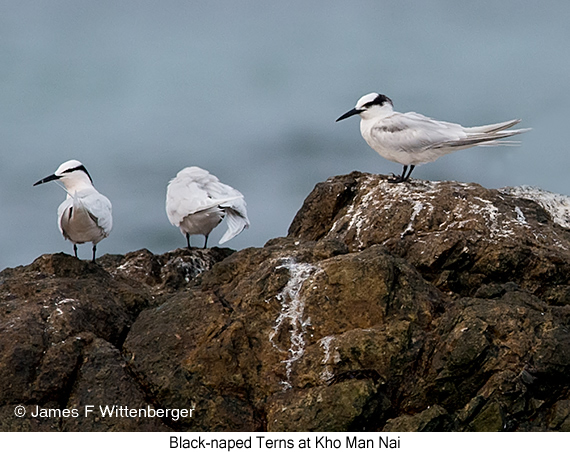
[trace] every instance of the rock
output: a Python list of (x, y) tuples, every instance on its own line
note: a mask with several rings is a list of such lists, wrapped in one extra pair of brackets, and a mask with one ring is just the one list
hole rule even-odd
[(448, 420), (449, 416), (445, 409), (437, 405), (434, 405), (415, 415), (402, 415), (393, 419), (389, 419), (384, 426), (384, 431), (389, 432), (419, 432), (442, 431)]
[[(10, 413), (2, 417), (0, 428), (4, 430), (158, 430), (170, 429), (161, 421), (139, 419), (131, 422), (120, 419), (100, 420), (69, 417), (33, 417), (29, 414), (41, 408), (57, 410), (72, 409), (76, 404), (82, 410), (85, 404), (107, 403), (112, 404), (129, 403), (136, 407), (149, 405), (145, 392), (129, 373), (126, 360), (121, 353), (122, 345), (133, 323), (142, 311), (157, 302), (163, 292), (193, 285), (199, 274), (211, 267), (215, 261), (231, 254), (231, 250), (180, 250), (158, 257), (145, 250), (122, 256), (104, 256), (96, 265), (61, 253), (41, 256), (29, 266), (3, 270), (0, 275), (0, 413)], [(29, 416), (23, 419), (13, 416), (15, 405), (24, 405)]]
[[(285, 391), (304, 394), (312, 387), (327, 385), (329, 379), (336, 376), (339, 380), (320, 395), (346, 400), (344, 375), (356, 371), (354, 378), (368, 380), (366, 393), (375, 393), (382, 381), (392, 377), (403, 378), (407, 366), (413, 365), (424, 336), (409, 323), (429, 324), (440, 298), (409, 265), (378, 247), (354, 254), (336, 254), (337, 246), (327, 255), (316, 243), (277, 239), (257, 253), (250, 249), (235, 254), (215, 266), (203, 279), (201, 290), (192, 290), (142, 314), (133, 327), (124, 345), (125, 352), (135, 356), (132, 365), (138, 377), (163, 405), (168, 406), (192, 396), (197, 405), (198, 417), (188, 428), (219, 429), (254, 430), (260, 428), (265, 417), (278, 426), (301, 429), (305, 419), (300, 417), (297, 424), (276, 414), (258, 415), (266, 410), (265, 401)], [(359, 410), (346, 413), (346, 419), (329, 415), (313, 423), (316, 429), (324, 430), (361, 422)], [(274, 399), (271, 405), (283, 410), (301, 411), (304, 395)], [(360, 410), (370, 401), (357, 390)], [(338, 362), (329, 358), (331, 346), (342, 356)], [(414, 290), (426, 292), (412, 303)], [(390, 293), (391, 287), (402, 287), (395, 295)], [(346, 409), (354, 410), (354, 404), (347, 404)], [(240, 278), (228, 278), (238, 272)], [(410, 348), (409, 340), (417, 342)]]
[[(291, 224), (288, 236), (310, 240), (333, 239), (343, 241), (351, 251), (363, 250), (375, 244), (382, 244), (391, 252), (404, 258), (418, 269), (426, 279), (442, 290), (472, 297), (483, 284), (515, 283), (540, 296), (547, 293), (553, 302), (565, 303), (569, 291), (559, 289), (560, 284), (567, 286), (570, 267), (569, 230), (570, 202), (567, 197), (525, 187), (490, 190), (477, 185), (454, 182), (433, 182), (414, 180), (409, 184), (389, 184), (386, 177), (355, 172), (348, 175), (331, 179), (316, 186)], [(331, 208), (331, 196), (336, 200)]]
[(560, 400), (555, 403), (552, 408), (548, 425), (548, 428), (553, 429), (559, 429), (566, 432), (570, 431), (570, 400), (566, 399), (564, 400)]
[[(227, 249), (178, 250), (157, 256), (145, 249), (122, 256), (103, 255), (95, 265), (61, 254), (42, 256), (30, 265), (0, 272), (0, 406), (1, 430), (20, 431), (520, 431), (569, 430), (567, 375), (570, 371), (570, 219), (568, 198), (526, 187), (491, 191), (475, 184), (413, 181), (409, 184), (388, 184), (386, 177), (354, 172), (317, 185), (293, 221), (288, 237), (272, 239), (263, 247), (233, 252)], [(107, 405), (144, 410), (190, 410), (193, 416), (104, 416), (14, 417), (14, 409), (76, 410)]]
[(92, 405), (93, 414), (86, 416), (70, 417), (63, 419), (61, 430), (66, 431), (172, 431), (168, 426), (169, 422), (165, 423), (162, 418), (151, 418), (143, 416), (129, 417), (110, 416), (108, 411), (101, 412), (100, 407), (107, 407), (111, 409), (119, 407), (145, 408), (149, 406), (153, 409), (159, 408), (151, 403), (145, 403), (145, 394), (134, 379), (129, 375), (127, 364), (116, 347), (100, 338), (93, 338), (82, 354), (82, 360), (78, 368), (76, 379), (65, 405), (77, 408), (82, 415), (86, 406)]
[(480, 432), (498, 432), (504, 430), (504, 418), (503, 411), (499, 403), (495, 402), (492, 402), (485, 405), (481, 411), (469, 425), (469, 430)]
[(389, 407), (389, 401), (385, 399), (377, 400), (377, 388), (372, 379), (344, 381), (333, 386), (317, 386), (298, 391), (289, 391), (276, 394), (269, 402), (267, 408), (267, 431), (352, 431), (359, 430), (358, 425), (367, 425), (375, 420), (377, 415), (382, 416), (385, 409)]

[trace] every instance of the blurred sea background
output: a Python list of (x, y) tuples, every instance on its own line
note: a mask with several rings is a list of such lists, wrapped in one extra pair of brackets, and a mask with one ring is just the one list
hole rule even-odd
[[(184, 236), (168, 222), (164, 208), (166, 185), (182, 167), (198, 165), (245, 194), (252, 226), (226, 245), (236, 249), (262, 245), (270, 238), (286, 235), (291, 220), (316, 183), (355, 170), (377, 173), (401, 172), (401, 166), (384, 160), (368, 147), (360, 135), (358, 117), (335, 124), (336, 118), (353, 107), (359, 97), (374, 90), (392, 97), (397, 111), (416, 111), (435, 118), (470, 126), (522, 118), (521, 127), (533, 127), (531, 132), (520, 136), (521, 148), (483, 148), (460, 151), (414, 170), (414, 178), (475, 182), (491, 188), (518, 185), (531, 185), (570, 195), (570, 156), (564, 133), (570, 122), (570, 1), (480, 0), (476, 2), (355, 0), (349, 2), (325, 0), (274, 2), (251, 1), (123, 0), (1, 0), (0, 11), (0, 269), (28, 264), (43, 253), (72, 252), (72, 243), (65, 241), (58, 230), (56, 210), (66, 193), (54, 183), (33, 187), (32, 183), (52, 173), (64, 160), (80, 159), (92, 175), (96, 188), (113, 202), (114, 227), (110, 236), (98, 245), (98, 255), (124, 253), (144, 248), (159, 254), (185, 245)], [(223, 224), (212, 233), (209, 244), (215, 245), (226, 228)], [(91, 244), (79, 246), (80, 258), (90, 259)], [(203, 237), (193, 237), (193, 245), (202, 246)]]

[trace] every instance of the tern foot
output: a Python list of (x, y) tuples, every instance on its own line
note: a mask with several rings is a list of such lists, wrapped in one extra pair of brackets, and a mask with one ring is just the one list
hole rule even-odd
[(407, 173), (408, 167), (409, 166), (405, 165), (404, 164), (403, 169), (403, 170), (401, 175), (396, 175), (392, 173), (393, 178), (388, 180), (389, 183), (397, 183), (408, 182), (412, 172), (414, 170), (415, 166), (416, 165), (410, 165), (409, 173), (408, 171)]
[(389, 178), (386, 180), (390, 183), (394, 183), (394, 184), (398, 183), (409, 182), (409, 178), (405, 178), (399, 175), (396, 175), (392, 174), (393, 178)]

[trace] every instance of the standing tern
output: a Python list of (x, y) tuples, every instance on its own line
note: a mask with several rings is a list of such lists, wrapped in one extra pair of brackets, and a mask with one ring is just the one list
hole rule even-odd
[(76, 160), (69, 160), (58, 167), (55, 173), (36, 182), (34, 186), (55, 180), (61, 180), (67, 193), (67, 197), (58, 208), (58, 226), (65, 239), (72, 241), (75, 255), (77, 258), (77, 244), (82, 244), (86, 242), (93, 242), (93, 248), (92, 262), (95, 262), (96, 246), (101, 240), (108, 236), (112, 228), (112, 209), (111, 202), (94, 188), (91, 177), (83, 164)]
[(337, 122), (357, 114), (361, 116), (360, 129), (363, 137), (370, 147), (386, 159), (403, 165), (402, 175), (393, 177), (389, 182), (398, 183), (408, 181), (415, 166), (433, 161), (446, 154), (462, 149), (477, 146), (515, 145), (517, 142), (497, 140), (526, 132), (531, 129), (505, 130), (519, 123), (519, 119), (489, 125), (473, 127), (464, 127), (458, 124), (435, 120), (414, 112), (402, 113), (394, 112), (392, 100), (383, 94), (371, 93), (360, 98), (354, 108), (338, 118)]
[(179, 227), (182, 234), (186, 236), (188, 248), (190, 248), (190, 235), (200, 234), (205, 236), (204, 248), (206, 249), (209, 233), (226, 217), (228, 229), (219, 241), (220, 245), (236, 236), (250, 225), (246, 209), (246, 203), (242, 194), (237, 190), (219, 181), (217, 177), (198, 167), (187, 167), (179, 172), (175, 178), (170, 181), (167, 188), (166, 203), (166, 211), (168, 218), (172, 225)]

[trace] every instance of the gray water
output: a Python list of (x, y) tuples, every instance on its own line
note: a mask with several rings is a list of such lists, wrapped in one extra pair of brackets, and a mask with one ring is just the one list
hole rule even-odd
[[(252, 226), (227, 244), (235, 249), (263, 245), (269, 238), (285, 235), (290, 222), (315, 184), (331, 176), (357, 170), (378, 173), (400, 172), (400, 166), (380, 158), (360, 137), (357, 117), (335, 124), (336, 117), (353, 107), (358, 97), (374, 90), (392, 97), (397, 111), (416, 111), (442, 120), (478, 125), (520, 117), (533, 131), (521, 136), (521, 148), (484, 148), (461, 151), (415, 170), (414, 177), (425, 179), (452, 179), (495, 187), (526, 184), (569, 195), (570, 189), (567, 173), (570, 163), (565, 136), (570, 117), (570, 2), (497, 0), (459, 1), (334, 1), (326, 0), (274, 2), (251, 1), (17, 0), (0, 2), (0, 268), (28, 264), (43, 253), (72, 252), (72, 245), (61, 237), (55, 213), (65, 194), (55, 183), (32, 188), (33, 182), (52, 173), (62, 162), (75, 157), (87, 166), (99, 190), (113, 201), (114, 230), (99, 246), (99, 255), (147, 248), (156, 254), (186, 245), (183, 236), (168, 221), (163, 207), (167, 183), (183, 166), (202, 166), (246, 195)], [(79, 257), (90, 258), (90, 245), (82, 245)], [(221, 237), (223, 225), (209, 238), (212, 245)]]

